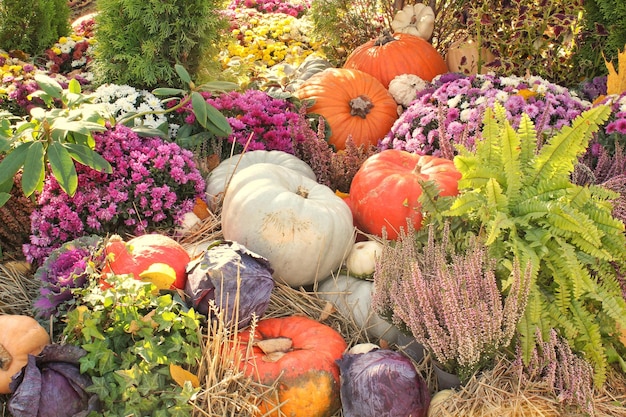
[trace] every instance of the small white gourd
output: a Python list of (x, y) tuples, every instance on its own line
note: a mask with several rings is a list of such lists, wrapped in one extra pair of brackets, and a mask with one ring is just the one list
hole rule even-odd
[(350, 275), (354, 277), (366, 277), (371, 276), (374, 272), (377, 259), (380, 257), (383, 249), (383, 245), (377, 241), (371, 240), (366, 241), (356, 242), (352, 247), (346, 259), (346, 267)]
[(429, 40), (433, 33), (435, 17), (433, 9), (429, 6), (422, 3), (405, 5), (402, 10), (397, 11), (391, 24), (393, 31), (396, 32), (405, 33), (420, 37), (426, 40)]

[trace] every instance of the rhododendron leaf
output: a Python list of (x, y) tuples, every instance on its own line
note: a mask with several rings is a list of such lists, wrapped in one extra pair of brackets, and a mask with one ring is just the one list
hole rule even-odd
[(20, 168), (24, 165), (27, 153), (29, 148), (34, 142), (25, 143), (18, 146), (12, 151), (6, 155), (4, 159), (0, 163), (0, 183), (3, 183), (9, 180), (12, 180), (14, 176)]
[(176, 64), (175, 66), (175, 70), (183, 82), (187, 84), (191, 83), (191, 78), (189, 74), (185, 68), (181, 65), (180, 64)]
[(238, 84), (232, 82), (224, 81), (212, 81), (205, 83), (198, 87), (198, 90), (203, 91), (209, 91), (211, 92), (222, 91), (222, 92), (235, 90), (238, 88)]
[(112, 173), (112, 168), (109, 162), (88, 146), (82, 144), (66, 143), (64, 145), (67, 149), (71, 157), (78, 162), (100, 172)]
[(140, 136), (145, 137), (159, 137), (167, 139), (169, 137), (167, 133), (157, 128), (150, 127), (145, 125), (137, 126), (133, 127), (131, 126), (132, 130)]
[(45, 150), (42, 142), (36, 141), (29, 148), (26, 157), (22, 177), (22, 188), (25, 196), (29, 196), (36, 190), (42, 190), (45, 173), (45, 167), (44, 160)]
[(226, 117), (218, 110), (210, 104), (205, 102), (206, 104), (206, 111), (208, 119), (215, 127), (222, 134), (218, 133), (221, 136), (228, 136), (232, 133), (232, 129)]
[(152, 89), (152, 94), (156, 96), (170, 96), (183, 95), (187, 92), (185, 90), (173, 88), (157, 88), (153, 90)]
[(11, 195), (11, 194), (3, 192), (0, 192), (0, 207), (1, 207), (10, 199)]
[(192, 104), (194, 113), (197, 121), (202, 127), (206, 127), (207, 121), (207, 107), (206, 102), (204, 98), (201, 94), (196, 92), (192, 92), (191, 97)]
[(70, 80), (68, 84), (68, 91), (71, 93), (76, 94), (80, 94), (82, 90), (81, 87), (80, 83), (74, 78)]
[(60, 142), (52, 142), (48, 148), (48, 158), (53, 174), (59, 185), (69, 196), (73, 196), (76, 191), (78, 180), (78, 178), (72, 157), (66, 148)]
[(34, 78), (40, 88), (48, 95), (53, 98), (60, 99), (62, 95), (63, 89), (61, 85), (57, 81), (46, 75), (41, 74), (37, 74)]
[(106, 127), (100, 124), (92, 122), (84, 121), (69, 121), (65, 119), (55, 119), (52, 125), (52, 130), (57, 130), (63, 132), (74, 132), (86, 135), (88, 135), (92, 132), (97, 131), (105, 131), (108, 129)]

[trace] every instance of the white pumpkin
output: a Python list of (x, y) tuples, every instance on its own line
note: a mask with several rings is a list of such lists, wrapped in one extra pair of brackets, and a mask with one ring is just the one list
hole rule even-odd
[(233, 174), (251, 165), (259, 163), (270, 163), (282, 166), (293, 170), (313, 180), (316, 180), (316, 176), (312, 169), (307, 163), (293, 155), (283, 151), (275, 150), (255, 150), (234, 155), (220, 162), (218, 166), (211, 171), (207, 178), (206, 192), (208, 205), (211, 210), (215, 210), (220, 201), (222, 200), (224, 191)]
[(268, 163), (257, 163), (241, 170), (234, 175), (225, 194), (221, 216), (222, 232), (225, 239), (239, 242), (252, 251), (268, 259), (274, 271), (274, 278), (293, 287), (308, 286), (329, 276), (340, 267), (354, 240), (354, 230), (351, 211), (344, 201), (328, 187), (282, 166)]
[(329, 278), (320, 283), (317, 288), (317, 293), (319, 297), (332, 303), (339, 312), (346, 317), (352, 318), (357, 325), (365, 330), (369, 336), (375, 339), (383, 339), (390, 343), (396, 343), (401, 333), (398, 328), (382, 318), (371, 308), (371, 299), (374, 288), (373, 281), (365, 280), (342, 274)]
[(346, 259), (346, 267), (349, 274), (355, 277), (365, 277), (372, 276), (375, 271), (376, 261), (382, 255), (383, 246), (379, 241), (369, 240), (354, 243)]
[(422, 3), (406, 5), (396, 13), (391, 23), (392, 28), (394, 32), (405, 33), (420, 37), (428, 41), (432, 35), (434, 28), (435, 15), (432, 8)]

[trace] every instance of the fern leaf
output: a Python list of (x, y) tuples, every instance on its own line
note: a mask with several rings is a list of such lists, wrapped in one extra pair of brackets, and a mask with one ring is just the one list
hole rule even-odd
[(502, 230), (514, 228), (515, 225), (513, 221), (506, 216), (503, 212), (498, 212), (494, 219), (488, 224), (487, 237), (485, 243), (486, 246), (492, 245), (495, 241), (501, 234)]
[[(505, 180), (506, 194), (514, 201), (519, 195), (519, 191), (522, 185), (520, 180), (521, 176), (520, 159), (520, 141), (525, 140), (520, 138), (511, 125), (507, 122), (504, 128), (501, 137), (502, 159), (503, 171)], [(523, 117), (527, 117), (525, 114)]]
[(546, 310), (544, 307), (543, 299), (537, 286), (532, 286), (530, 291), (528, 300), (524, 314), (518, 323), (517, 329), (518, 329), (521, 352), (523, 361), (527, 366), (530, 361), (533, 352), (536, 346), (536, 328), (543, 329), (543, 316)]
[(419, 180), (418, 182), (422, 190), (422, 192), (418, 200), (421, 206), (423, 212), (431, 214), (438, 214), (448, 209), (451, 205), (454, 198), (440, 197), (440, 190), (437, 184), (434, 180)]
[(608, 106), (603, 106), (594, 107), (584, 112), (573, 121), (572, 126), (565, 126), (542, 147), (533, 161), (533, 173), (530, 177), (530, 184), (548, 181), (553, 177), (555, 173), (572, 172), (578, 160), (578, 156), (586, 150), (591, 135), (607, 120), (611, 110)]
[(520, 166), (523, 171), (526, 171), (528, 166), (535, 155), (537, 134), (534, 123), (530, 117), (524, 117), (525, 115), (521, 118), (518, 129), (518, 133), (521, 139), (520, 142), (520, 150), (519, 154)]
[(452, 204), (450, 208), (443, 213), (444, 216), (449, 216), (454, 217), (467, 215), (485, 206), (485, 199), (483, 195), (477, 192), (473, 191), (469, 191), (462, 194), (455, 199)]
[(576, 235), (583, 239), (587, 240), (592, 245), (600, 246), (603, 233), (598, 229), (593, 221), (584, 213), (566, 204), (557, 204), (549, 205), (549, 211), (546, 217), (547, 226), (551, 228), (553, 233), (559, 236), (571, 236)]
[(586, 310), (582, 304), (576, 300), (572, 300), (570, 309), (577, 328), (580, 332), (579, 336), (574, 343), (578, 344), (582, 344), (582, 350), (585, 354), (588, 361), (593, 365), (594, 371), (594, 383), (599, 387), (603, 385), (606, 379), (606, 374), (608, 363), (605, 348), (602, 342), (602, 337), (599, 326), (590, 312)]
[(508, 198), (504, 193), (501, 186), (495, 179), (491, 178), (485, 185), (485, 194), (487, 201), (487, 205), (489, 210), (499, 211), (507, 213), (508, 211)]
[(481, 164), (486, 166), (497, 167), (501, 166), (501, 163), (499, 139), (501, 127), (501, 116), (497, 116), (497, 110), (489, 107), (485, 110), (483, 118), (482, 137), (480, 141), (476, 144), (476, 150), (475, 154), (481, 156)]

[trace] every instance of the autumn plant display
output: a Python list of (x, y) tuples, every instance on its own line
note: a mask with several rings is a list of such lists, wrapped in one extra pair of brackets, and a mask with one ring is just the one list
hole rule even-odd
[(374, 309), (410, 334), (428, 350), (432, 353), (442, 368), (451, 373), (458, 375), (461, 381), (465, 382), (476, 373), (491, 367), (498, 351), (508, 347), (515, 334), (517, 325), (526, 307), (531, 278), (530, 269), (522, 267), (516, 259), (507, 282), (508, 287), (506, 297), (500, 292), (495, 259), (489, 256), (487, 248), (474, 239), (465, 252), (457, 251), (448, 239), (447, 225), (443, 232), (444, 238), (437, 242), (431, 225), (428, 235), (428, 241), (422, 246), (415, 240), (413, 228), (409, 225), (406, 232), (402, 232), (395, 245), (385, 244), (374, 275), (376, 290), (372, 298), (372, 305)]

